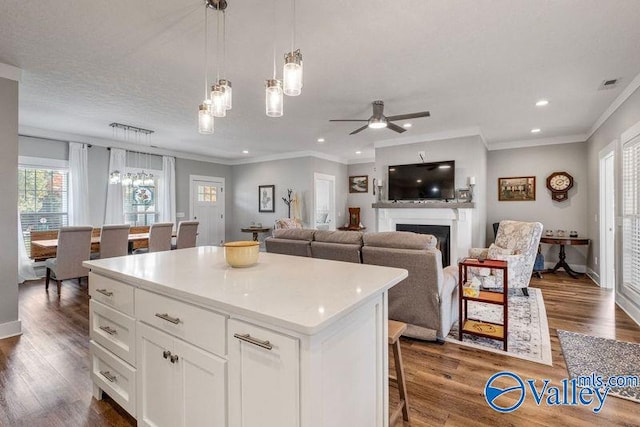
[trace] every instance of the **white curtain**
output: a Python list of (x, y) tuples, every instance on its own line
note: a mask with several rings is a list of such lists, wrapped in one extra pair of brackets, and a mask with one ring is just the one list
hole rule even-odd
[[(116, 183), (109, 182), (107, 189), (106, 210), (104, 224), (121, 224), (125, 223), (124, 212), (122, 184), (120, 182)], [(126, 166), (126, 150), (111, 147), (110, 152), (109, 175), (110, 176), (112, 172), (119, 172), (121, 177), (124, 177)]]
[(163, 156), (163, 174), (159, 182), (158, 195), (159, 222), (171, 222), (175, 224), (176, 220), (176, 201), (175, 178), (175, 157)]
[(22, 283), (27, 280), (34, 280), (38, 279), (33, 266), (33, 262), (28, 256), (26, 250), (22, 228), (20, 213), (18, 211), (18, 249), (19, 253), (18, 262), (18, 283)]
[(89, 212), (89, 205), (88, 196), (89, 192), (88, 183), (88, 149), (86, 144), (70, 142), (69, 145), (69, 214), (68, 212), (69, 225), (87, 225), (91, 224)]

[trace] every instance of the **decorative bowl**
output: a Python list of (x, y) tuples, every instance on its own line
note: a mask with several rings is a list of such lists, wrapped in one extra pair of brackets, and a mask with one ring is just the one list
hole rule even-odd
[(240, 268), (247, 267), (257, 264), (259, 253), (259, 243), (254, 241), (236, 241), (234, 242), (228, 242), (224, 244), (225, 250), (225, 259), (228, 265), (235, 268)]

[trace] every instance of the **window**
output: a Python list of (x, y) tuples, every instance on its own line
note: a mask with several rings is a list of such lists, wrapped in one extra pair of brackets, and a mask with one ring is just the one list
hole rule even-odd
[(35, 230), (55, 230), (68, 225), (68, 170), (43, 167), (20, 165), (18, 171), (18, 207), (27, 253), (30, 253), (30, 231)]
[[(154, 182), (145, 182), (144, 184), (123, 186), (123, 204), (125, 216), (125, 222), (133, 226), (140, 226), (151, 225), (158, 221), (158, 207), (157, 194), (158, 180), (155, 176), (150, 179)], [(138, 171), (128, 170), (128, 172), (134, 174)]]
[(217, 187), (209, 185), (198, 185), (198, 202), (208, 202), (215, 203), (217, 200)]
[(624, 144), (623, 149), (623, 203), (623, 286), (640, 293), (640, 135)]

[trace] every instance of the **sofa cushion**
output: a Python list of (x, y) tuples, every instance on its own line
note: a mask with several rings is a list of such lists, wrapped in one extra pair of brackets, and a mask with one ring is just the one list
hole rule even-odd
[(319, 230), (314, 233), (314, 241), (327, 243), (348, 244), (362, 245), (363, 241), (363, 233), (358, 231), (331, 231)]
[(315, 230), (307, 229), (274, 229), (273, 232), (273, 237), (281, 239), (296, 240), (309, 241), (313, 240)]
[[(270, 253), (308, 257), (311, 257), (311, 242), (305, 240), (283, 239), (270, 237), (265, 240), (266, 251)], [(287, 231), (293, 231), (292, 229)]]
[(401, 249), (435, 249), (437, 244), (437, 240), (435, 236), (427, 234), (421, 234), (410, 232), (397, 231), (393, 232), (381, 232), (364, 234), (363, 238), (365, 246)]
[(360, 244), (336, 243), (311, 241), (311, 256), (315, 258), (356, 263), (361, 263), (361, 251), (362, 245)]

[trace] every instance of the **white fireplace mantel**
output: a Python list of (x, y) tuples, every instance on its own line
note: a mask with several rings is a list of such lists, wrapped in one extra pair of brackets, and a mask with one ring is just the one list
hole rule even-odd
[(451, 264), (456, 265), (459, 259), (468, 255), (472, 240), (472, 225), (473, 203), (450, 203), (444, 202), (432, 203), (387, 203), (383, 202), (372, 204), (376, 211), (377, 231), (396, 231), (396, 224), (438, 225), (449, 226), (451, 234), (450, 251)]

